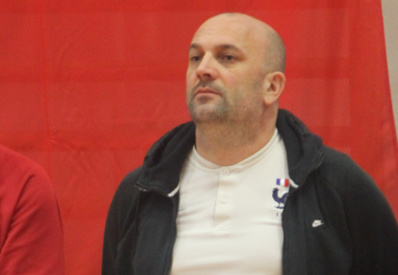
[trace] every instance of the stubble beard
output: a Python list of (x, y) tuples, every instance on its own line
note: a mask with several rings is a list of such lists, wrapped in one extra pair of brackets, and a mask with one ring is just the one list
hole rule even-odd
[[(188, 108), (192, 121), (196, 124), (203, 124), (208, 123), (212, 124), (217, 123), (223, 123), (227, 122), (232, 109), (229, 105), (225, 96), (227, 92), (211, 83), (201, 82), (192, 89), (188, 94), (189, 96), (187, 104)], [(214, 100), (204, 97), (197, 99), (195, 98), (195, 94), (196, 90), (201, 87), (207, 87), (215, 91), (220, 93), (219, 98), (216, 102), (210, 102)]]
[[(227, 148), (252, 143), (258, 133), (263, 127), (263, 122), (261, 118), (263, 114), (262, 96), (260, 93), (258, 97), (241, 104), (238, 103), (244, 98), (238, 97), (244, 93), (236, 90), (230, 92), (217, 86), (207, 83), (200, 83), (187, 93), (187, 105), (191, 118), (201, 133), (205, 133), (208, 137), (219, 142), (218, 144)], [(221, 93), (220, 97), (215, 100), (207, 97), (196, 98), (194, 97), (196, 90), (200, 87), (208, 87), (213, 90)], [(257, 86), (253, 86), (253, 90), (258, 90), (262, 87)]]
[(211, 123), (223, 123), (228, 121), (228, 111), (229, 109), (227, 104), (225, 98), (222, 98), (221, 101), (216, 104), (210, 103), (208, 99), (203, 99), (198, 102), (192, 100), (188, 103), (188, 107), (191, 118), (196, 124)]
[[(210, 99), (204, 97), (199, 100), (195, 100), (191, 99), (188, 103), (188, 107), (191, 117), (197, 128), (202, 133), (202, 137), (206, 135), (207, 141), (215, 142), (220, 148), (232, 148), (238, 146), (246, 145), (252, 143), (253, 139), (258, 131), (262, 127), (257, 124), (254, 124), (251, 118), (256, 114), (251, 107), (253, 106), (237, 106), (228, 102), (226, 97), (219, 98), (221, 99), (216, 102), (206, 102)], [(240, 108), (241, 113), (236, 109)], [(242, 117), (242, 113), (247, 114)]]

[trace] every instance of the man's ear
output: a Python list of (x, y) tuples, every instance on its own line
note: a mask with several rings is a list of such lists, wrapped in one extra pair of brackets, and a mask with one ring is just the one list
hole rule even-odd
[(278, 99), (282, 93), (283, 90), (286, 82), (286, 78), (284, 74), (281, 72), (278, 71), (269, 73), (265, 76), (264, 85), (264, 91), (265, 89), (264, 98), (264, 102), (267, 106), (271, 105), (278, 100)]

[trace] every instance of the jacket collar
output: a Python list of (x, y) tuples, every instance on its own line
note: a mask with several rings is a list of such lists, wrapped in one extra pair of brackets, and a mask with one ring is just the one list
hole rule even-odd
[(323, 145), (322, 140), (318, 135), (310, 132), (303, 122), (287, 110), (281, 109), (279, 111), (276, 125), (285, 145), (287, 154), (289, 171), (289, 176), (299, 187), (305, 180), (311, 172), (321, 165), (324, 155), (322, 148)]
[(156, 191), (163, 195), (173, 195), (178, 187), (179, 180), (181, 171), (185, 162), (186, 157), (195, 144), (195, 126), (193, 122), (187, 122), (187, 123), (180, 125), (164, 135), (152, 146), (146, 155), (144, 161), (142, 168), (142, 173), (136, 185), (140, 189)]
[[(150, 149), (145, 157), (142, 169), (142, 173), (136, 184), (139, 189), (156, 191), (165, 196), (172, 196), (178, 191), (180, 174), (188, 154), (194, 145), (195, 141), (195, 126), (193, 122), (188, 122), (173, 129), (158, 140)], [(321, 150), (322, 142), (320, 137), (310, 132), (304, 124), (300, 120), (287, 110), (280, 109), (278, 113), (277, 123), (276, 125), (285, 145), (287, 153), (289, 172), (290, 177), (297, 185), (301, 185), (308, 176), (310, 172), (317, 168), (321, 163), (323, 158), (323, 154)]]

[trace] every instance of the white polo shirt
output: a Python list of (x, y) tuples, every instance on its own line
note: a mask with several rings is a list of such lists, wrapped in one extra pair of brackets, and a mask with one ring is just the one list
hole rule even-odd
[(181, 175), (180, 184), (180, 201), (177, 220), (177, 238), (175, 243), (171, 275), (194, 275), (257, 274), (278, 275), (282, 274), (282, 252), (283, 234), (281, 224), (281, 215), (289, 186), (287, 161), (284, 143), (276, 131), (269, 143), (259, 151), (236, 165), (228, 166), (221, 166), (211, 163), (200, 156), (194, 147), (188, 158)]

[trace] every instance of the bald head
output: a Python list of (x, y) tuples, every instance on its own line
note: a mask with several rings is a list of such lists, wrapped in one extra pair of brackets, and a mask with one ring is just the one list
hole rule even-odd
[(285, 46), (283, 41), (279, 34), (269, 25), (251, 16), (240, 13), (223, 13), (210, 18), (201, 25), (195, 35), (199, 34), (203, 31), (208, 31), (209, 29), (218, 28), (221, 24), (225, 24), (227, 21), (235, 30), (240, 29), (244, 31), (239, 32), (239, 35), (245, 35), (244, 39), (250, 43), (258, 43), (260, 47), (265, 53), (263, 57), (264, 59), (264, 65), (268, 71), (279, 71), (284, 72), (286, 59)]

